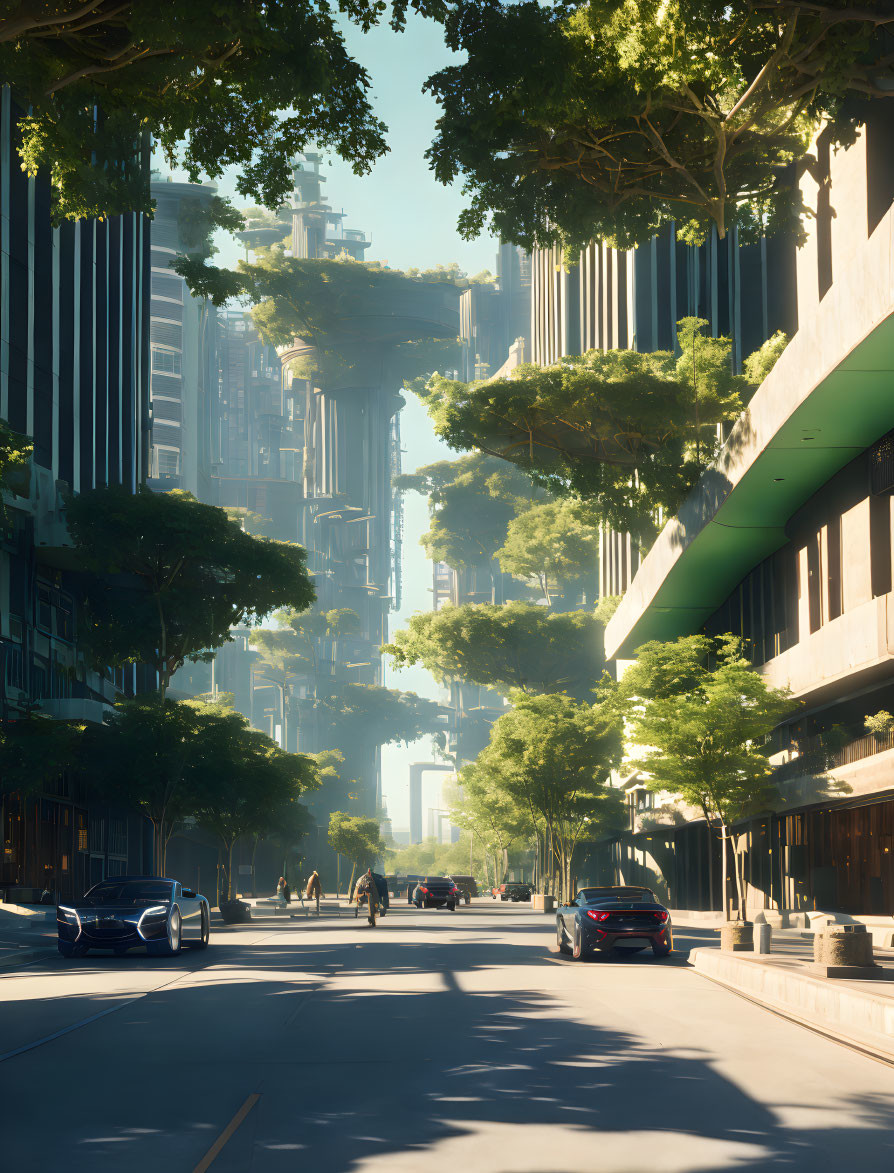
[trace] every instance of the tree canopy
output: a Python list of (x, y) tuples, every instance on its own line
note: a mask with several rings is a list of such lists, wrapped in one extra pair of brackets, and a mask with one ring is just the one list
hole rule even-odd
[(0, 722), (0, 794), (15, 792), (26, 793), (38, 791), (69, 768), (77, 752), (84, 726), (54, 719), (32, 710), (22, 718)]
[(55, 218), (101, 217), (150, 207), (148, 185), (139, 155), (144, 134), (156, 139), (171, 167), (184, 167), (191, 181), (220, 177), (226, 167), (237, 167), (236, 192), (275, 209), (291, 188), (291, 160), (310, 145), (337, 153), (362, 175), (387, 151), (383, 126), (369, 102), (370, 75), (348, 52), (337, 14), (366, 32), (389, 12), (392, 29), (403, 28), (408, 11), (439, 18), (444, 0), (340, 0), (336, 13), (326, 0), (294, 0), (270, 3), (253, 0), (216, 0), (213, 9), (181, 0), (153, 5), (131, 0), (12, 1), (0, 19), (0, 73), (29, 115), (21, 123), (20, 157), (28, 173), (50, 169)]
[(473, 453), (456, 459), (439, 461), (395, 478), (395, 486), (402, 491), (415, 491), (428, 495), (431, 528), (420, 540), (431, 561), (441, 561), (457, 570), (490, 562), (505, 539), (512, 520), (546, 494), (532, 485), (528, 476), (498, 460), (480, 453)]
[(756, 236), (792, 222), (801, 202), (791, 164), (804, 158), (812, 135), (826, 115), (838, 143), (852, 139), (856, 117), (845, 97), (890, 97), (894, 86), (894, 58), (881, 32), (894, 24), (888, 1), (804, 3), (794, 0), (568, 0), (557, 4), (528, 0), (458, 0), (446, 18), (446, 44), (465, 58), (431, 76), (425, 86), (442, 108), (435, 139), (427, 155), (440, 182), (463, 181), (470, 203), (459, 219), (460, 233), (471, 238), (486, 230), (526, 248), (558, 243), (574, 251), (597, 239), (624, 248), (646, 241), (664, 224), (675, 222), (683, 239), (700, 244), (714, 226), (721, 239), (732, 226)]
[(435, 733), (444, 729), (445, 711), (436, 702), (420, 697), (416, 694), (375, 685), (345, 684), (336, 689), (321, 703), (328, 709), (341, 735), (336, 737), (339, 749), (349, 749), (341, 740), (378, 745), (401, 742), (409, 743), (428, 733)]
[[(702, 811), (709, 825), (716, 821), (735, 848), (739, 835), (731, 828), (742, 819), (767, 809), (772, 797), (767, 739), (772, 730), (794, 707), (788, 691), (770, 688), (742, 654), (741, 641), (730, 634), (717, 640), (702, 636), (684, 637), (671, 643), (651, 642), (638, 649), (636, 662), (621, 679), (620, 692), (628, 701), (626, 710), (631, 742), (643, 748), (635, 764), (647, 773), (650, 789), (670, 791), (689, 805)], [(740, 917), (746, 919), (744, 877), (741, 873), (742, 863), (737, 854), (734, 864)]]
[(513, 707), (503, 714), (494, 725), (490, 742), (476, 760), (475, 772), (489, 777), (497, 790), (505, 793), (518, 804), (527, 805), (531, 822), (546, 834), (559, 876), (561, 894), (568, 899), (572, 884), (574, 853), (579, 841), (620, 829), (622, 820), (622, 804), (619, 792), (607, 785), (611, 769), (620, 763), (622, 752), (621, 722), (609, 706), (583, 704), (560, 694), (533, 696), (518, 692), (512, 694)]
[(586, 696), (594, 687), (604, 669), (603, 628), (593, 615), (583, 611), (556, 613), (530, 603), (514, 602), (503, 605), (469, 604), (413, 614), (406, 629), (396, 632), (393, 642), (384, 646), (398, 669), (420, 663), (440, 680), (455, 678), (502, 691), (518, 689), (533, 693), (565, 692), (573, 696)]
[(553, 597), (574, 583), (584, 581), (595, 589), (599, 551), (599, 524), (586, 504), (572, 500), (538, 503), (509, 522), (506, 540), (496, 556), (503, 571), (520, 579), (538, 582), (548, 606), (552, 605)]
[(434, 375), (427, 385), (426, 402), (437, 433), (456, 450), (476, 449), (515, 464), (556, 495), (572, 494), (592, 503), (598, 516), (611, 527), (633, 534), (643, 543), (654, 535), (657, 508), (673, 515), (715, 449), (716, 424), (734, 419), (741, 409), (745, 378), (731, 374), (731, 340), (704, 336), (705, 320), (688, 318), (678, 322), (679, 358), (670, 352), (590, 351), (549, 366), (522, 365), (507, 379), (464, 383)]
[(306, 552), (299, 546), (250, 536), (221, 509), (201, 503), (185, 492), (155, 493), (143, 487), (134, 494), (122, 486), (111, 485), (70, 497), (66, 507), (67, 521), (82, 565), (87, 572), (84, 640), (97, 664), (118, 666), (139, 661), (155, 667), (163, 692), (174, 672), (187, 660), (201, 658), (227, 641), (231, 627), (263, 617), (277, 607), (307, 608), (316, 597), (306, 571)]
[(376, 819), (362, 816), (353, 816), (341, 811), (331, 812), (328, 833), (328, 842), (333, 851), (349, 860), (352, 864), (352, 870), (348, 893), (352, 892), (354, 875), (358, 868), (373, 867), (384, 855), (388, 848), (381, 837), (379, 824)]

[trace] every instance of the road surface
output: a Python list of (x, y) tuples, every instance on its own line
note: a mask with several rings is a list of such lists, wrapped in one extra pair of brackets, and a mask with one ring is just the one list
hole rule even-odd
[(561, 1173), (730, 1170), (894, 1170), (894, 1070), (796, 1026), (701, 978), (685, 965), (685, 951), (699, 934), (677, 934), (682, 954), (662, 962), (645, 953), (628, 960), (575, 962), (552, 954), (552, 918), (482, 900), (455, 913), (395, 908), (376, 930), (355, 919), (246, 925), (217, 935), (208, 951), (170, 959), (92, 956), (77, 963), (53, 959), (0, 977), (0, 1167), (25, 1173), (60, 1173), (71, 1170), (153, 1173)]

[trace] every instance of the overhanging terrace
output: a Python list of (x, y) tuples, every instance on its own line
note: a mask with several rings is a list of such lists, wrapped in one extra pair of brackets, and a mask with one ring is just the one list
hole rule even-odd
[(894, 222), (890, 211), (790, 344), (738, 422), (719, 457), (674, 520), (667, 524), (643, 563), (606, 631), (606, 656), (627, 659), (648, 639), (672, 639), (698, 630), (754, 566), (786, 543), (786, 522), (828, 479), (894, 427)]

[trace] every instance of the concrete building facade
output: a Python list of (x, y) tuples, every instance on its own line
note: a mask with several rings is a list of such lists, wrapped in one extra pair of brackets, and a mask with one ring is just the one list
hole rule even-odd
[[(864, 719), (894, 705), (894, 596), (892, 592), (892, 494), (894, 490), (894, 168), (889, 157), (893, 123), (884, 103), (873, 105), (856, 143), (846, 151), (830, 152), (821, 134), (814, 151), (816, 164), (801, 182), (806, 204), (816, 210), (796, 259), (797, 331), (677, 519), (668, 523), (636, 574), (606, 633), (607, 653), (623, 661), (649, 638), (671, 639), (692, 632), (735, 632), (769, 683), (790, 689), (798, 706), (773, 736), (779, 804), (742, 830), (751, 907), (873, 915), (889, 911), (894, 900), (894, 741), (889, 733), (867, 734)], [(646, 811), (631, 797), (643, 872), (661, 873), (682, 907), (703, 907), (711, 895), (692, 860), (694, 843), (708, 851), (703, 828), (694, 817), (673, 830), (664, 814)], [(647, 829), (664, 857), (659, 861), (642, 833)]]

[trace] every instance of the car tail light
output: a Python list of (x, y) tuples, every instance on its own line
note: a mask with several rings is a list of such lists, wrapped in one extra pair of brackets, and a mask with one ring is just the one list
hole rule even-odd
[(425, 887), (420, 885), (420, 892), (427, 894), (429, 890)]
[(586, 915), (595, 921), (604, 921), (608, 919), (611, 913), (607, 911), (594, 911), (588, 910)]
[(653, 914), (658, 922), (663, 923), (667, 921), (668, 917), (667, 911), (661, 910)]

